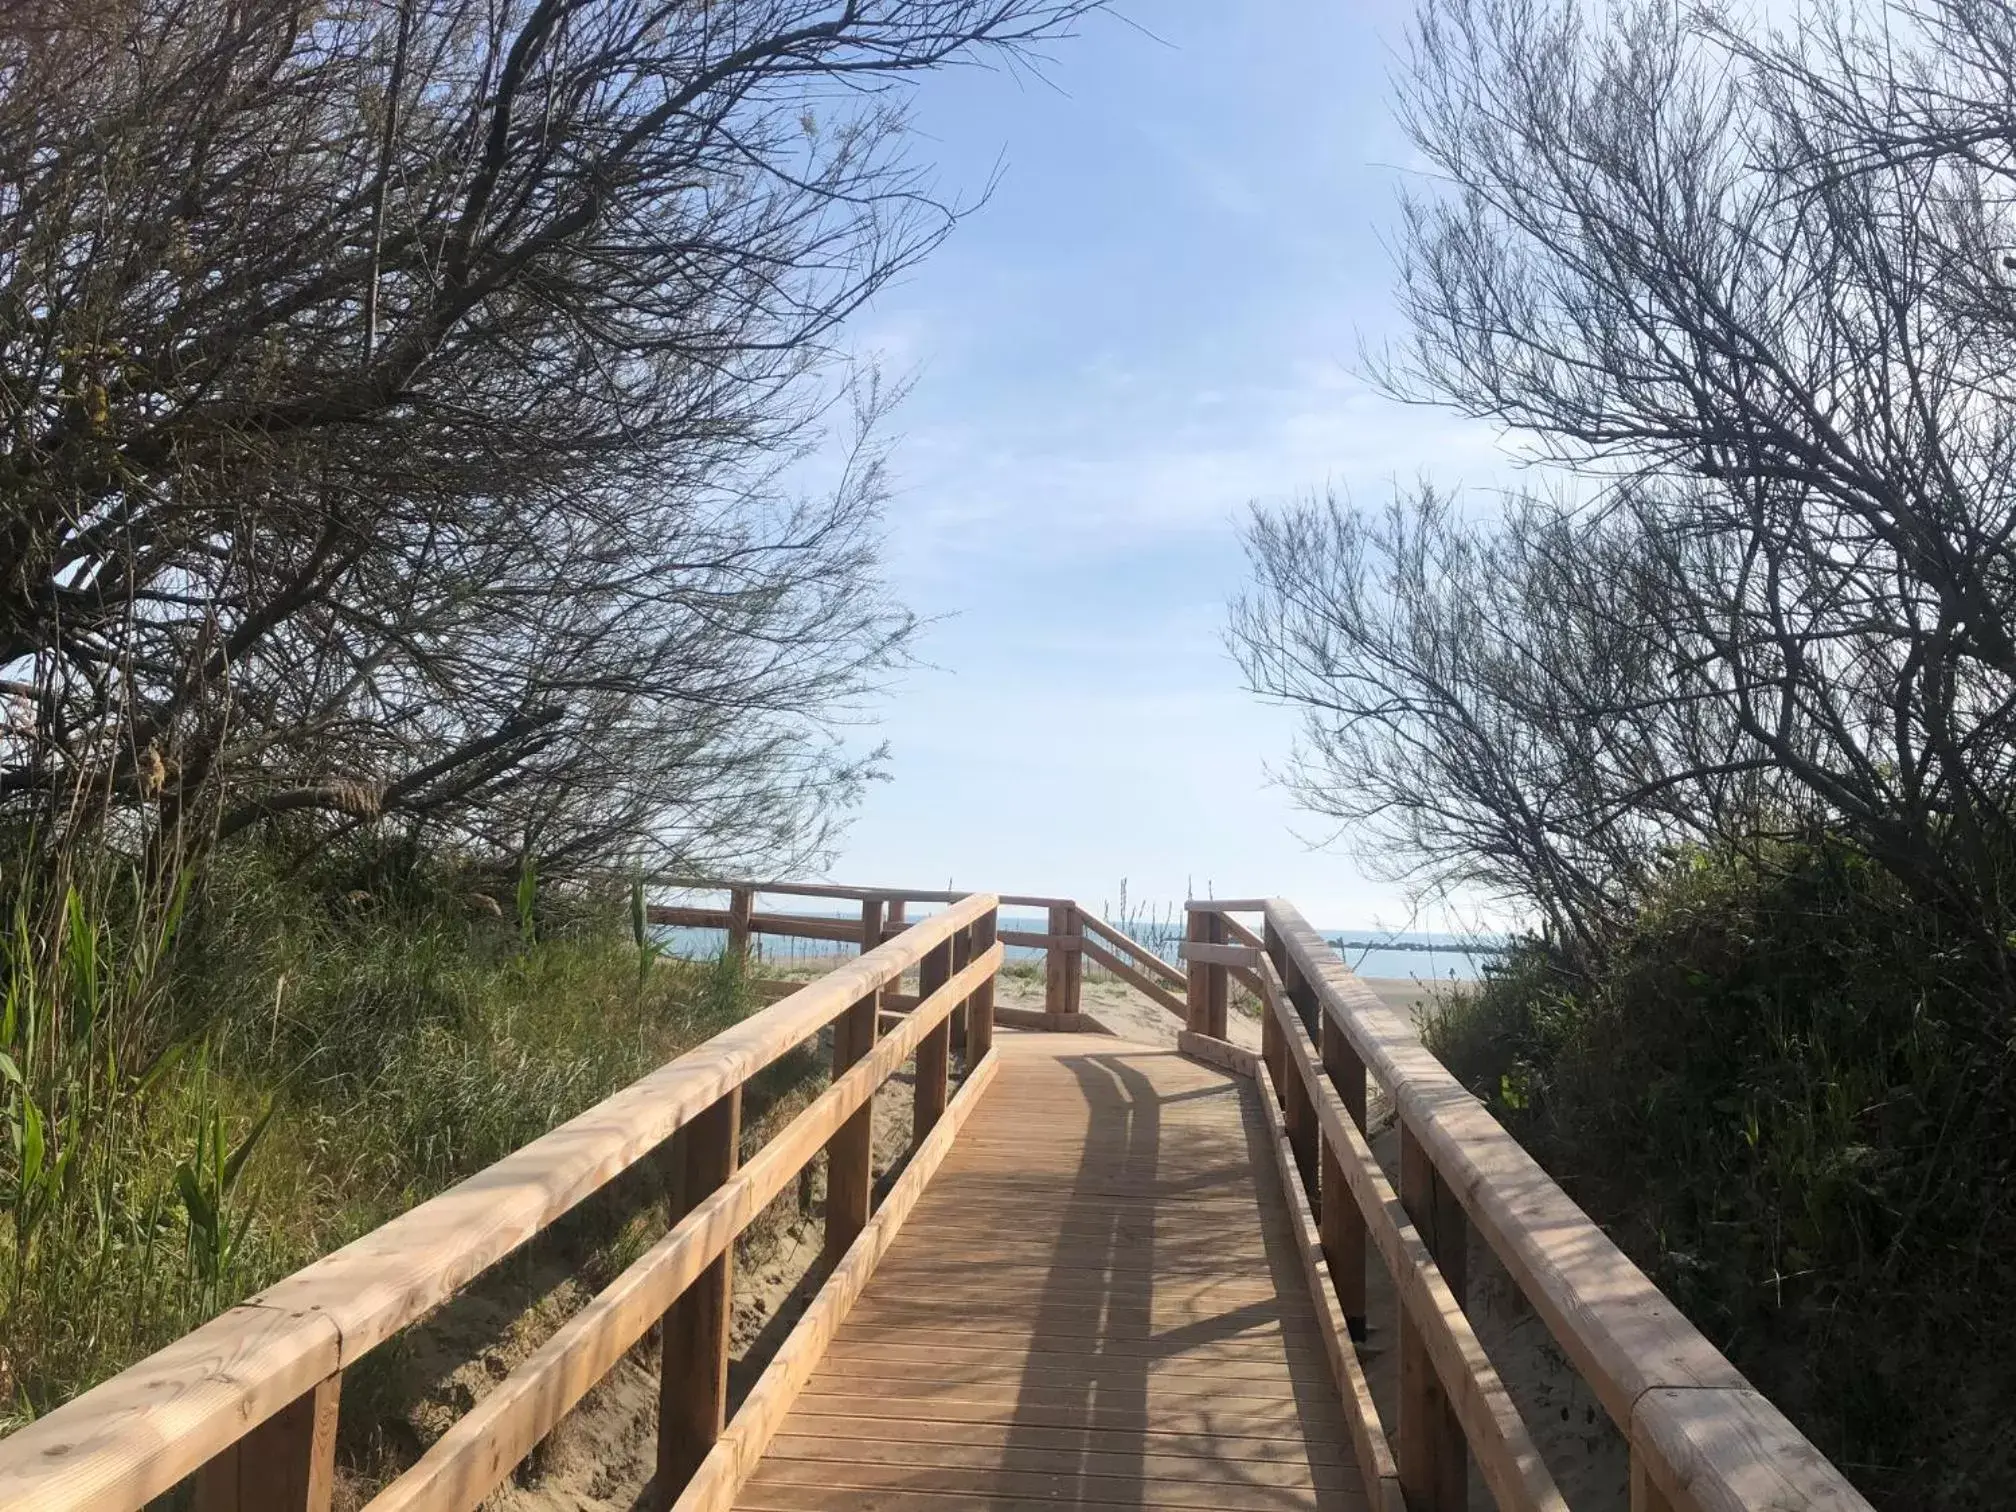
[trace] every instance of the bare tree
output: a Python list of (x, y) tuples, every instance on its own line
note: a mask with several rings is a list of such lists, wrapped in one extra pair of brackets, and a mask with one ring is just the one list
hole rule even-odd
[(1469, 519), (1427, 486), (1378, 514), (1351, 509), (1331, 500), (1254, 513), (1247, 540), (1254, 585), (1233, 607), (1232, 646), (1253, 689), (1304, 710), (1305, 739), (1289, 771), (1302, 805), (1342, 824), (1372, 866), (1433, 893), (1464, 888), (1537, 913), (1565, 944), (1587, 951), (1627, 912), (1672, 847), (1750, 834), (1760, 819), (1789, 824), (1792, 800), (1762, 754), (1747, 748), (1720, 700), (1686, 690), (1662, 605), (1669, 557), (1651, 544), (1630, 512), (1583, 519), (1546, 498), (1513, 499), (1501, 519)]
[[(1755, 40), (1658, 0), (1603, 15), (1541, 0), (1436, 0), (1421, 13), (1402, 115), (1440, 180), (1405, 202), (1401, 293), (1413, 337), (1377, 365), (1389, 391), (1512, 427), (1544, 466), (1574, 476), (1573, 505), (1528, 498), (1503, 523), (1454, 532), (1488, 567), (1387, 585), (1439, 634), (1481, 618), (1504, 646), (1503, 665), (1452, 692), (1447, 712), (1406, 735), (1442, 771), (1481, 724), (1509, 777), (1476, 800), (1498, 828), (1529, 811), (1560, 817), (1560, 834), (1521, 851), (1515, 888), (1553, 914), (1561, 887), (1534, 874), (1558, 864), (1629, 891), (1634, 863), (1604, 850), (1621, 831), (1641, 858), (1686, 832), (1745, 833), (1817, 819), (1845, 827), (1901, 878), (1999, 954), (2007, 934), (2016, 699), (2016, 446), (2006, 286), (1988, 249), (2013, 244), (2003, 161), (2012, 118), (2007, 14), (1966, 0), (1892, 14), (1884, 44), (1827, 15), (1784, 37)], [(1359, 701), (1351, 747), (1312, 727), (1315, 784), (1361, 811), (1377, 782), (1421, 822), (1406, 844), (1451, 879), (1494, 880), (1487, 863), (1456, 860), (1490, 832), (1471, 809), (1445, 818), (1405, 784), (1400, 727), (1384, 708)], [(1386, 650), (1354, 632), (1335, 660), (1255, 682), (1280, 696), (1329, 695)], [(1264, 589), (1237, 634), (1251, 648), (1296, 622), (1263, 566), (1283, 553), (1264, 525), (1254, 536)], [(1317, 610), (1327, 616), (1369, 591), (1330, 582)], [(1420, 633), (1409, 631), (1409, 698), (1425, 687)], [(1322, 529), (1340, 542), (1365, 528), (1337, 516)], [(1537, 680), (1562, 696), (1537, 704), (1524, 688)], [(1601, 903), (1559, 905), (1586, 919)]]
[[(905, 162), (898, 80), (983, 51), (1009, 57), (1068, 26), (1083, 0), (739, 0), (697, 7), (628, 0), (399, 0), (332, 11), (269, 0), (100, 0), (0, 19), (0, 701), (0, 814), (157, 813), (192, 833), (231, 833), (284, 816), (322, 829), (402, 814), (473, 839), (599, 860), (642, 841), (678, 855), (802, 846), (855, 790), (873, 761), (838, 738), (909, 635), (874, 568), (883, 475), (872, 423), (887, 396), (837, 368), (830, 340), (840, 321), (945, 235), (956, 215)], [(831, 487), (807, 488), (806, 458), (854, 398), (854, 459)]]

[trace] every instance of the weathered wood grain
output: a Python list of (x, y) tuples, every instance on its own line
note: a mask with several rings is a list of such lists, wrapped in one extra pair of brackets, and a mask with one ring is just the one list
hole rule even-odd
[(1429, 1434), (1409, 1439), (1405, 1425), (1422, 1421), (1423, 1406), (1446, 1400), (1458, 1427), (1458, 1443), (1466, 1441), (1500, 1509), (1566, 1512), (1566, 1506), (1525, 1425), (1436, 1261), (1322, 1068), (1314, 1046), (1270, 961), (1263, 968), (1270, 1020), (1276, 1024), (1288, 1075), (1302, 1081), (1326, 1139), (1336, 1147), (1342, 1172), (1392, 1276), (1402, 1309), (1401, 1430), (1395, 1458), (1411, 1505), (1442, 1507), (1454, 1488), (1440, 1476), (1445, 1439)]
[[(1260, 953), (1258, 949), (1244, 944), (1191, 942), (1187, 941), (1180, 947), (1183, 960), (1229, 967), (1256, 968)], [(1224, 921), (1220, 918), (1220, 928), (1224, 927)]]
[(1185, 1029), (1178, 1033), (1178, 1048), (1182, 1053), (1249, 1079), (1256, 1078), (1260, 1070), (1260, 1058), (1253, 1052), (1226, 1041)]
[(944, 1117), (919, 1147), (872, 1220), (856, 1240), (758, 1380), (733, 1421), (675, 1503), (673, 1512), (711, 1512), (728, 1507), (761, 1458), (827, 1349), (964, 1126), (999, 1073), (999, 1058), (990, 1055), (977, 1063), (947, 1107)]
[(1077, 1012), (1080, 1006), (1082, 975), (1081, 951), (1084, 943), (1077, 922), (1078, 908), (1071, 902), (1052, 903), (1047, 912), (1047, 930), (1051, 943), (1045, 953), (1045, 1013), (1063, 1015)]
[(697, 1204), (677, 1226), (551, 1336), (369, 1504), (369, 1512), (464, 1512), (478, 1505), (725, 1249), (756, 1214), (795, 1180), (799, 1170), (928, 1034), (936, 1031), (982, 976), (998, 969), (1002, 949), (998, 945), (939, 988), (903, 1025), (831, 1085), (731, 1178)]
[(1316, 1319), (1317, 1329), (1340, 1394), (1346, 1429), (1350, 1436), (1368, 1504), (1379, 1512), (1408, 1512), (1393, 1456), (1344, 1314), (1327, 1271), (1320, 1235), (1303, 1193), (1285, 1125), (1279, 1115), (1279, 1091), (1263, 1066), (1258, 1071), (1265, 1093), (1279, 1180), (1296, 1232), (1296, 1241)]
[(1772, 1403), (1751, 1388), (1661, 1388), (1648, 1392), (1636, 1406), (1629, 1435), (1633, 1450), (1634, 1495), (1641, 1495), (1652, 1512), (1664, 1512), (1663, 1506), (1687, 1512), (1868, 1512), (1867, 1502)]

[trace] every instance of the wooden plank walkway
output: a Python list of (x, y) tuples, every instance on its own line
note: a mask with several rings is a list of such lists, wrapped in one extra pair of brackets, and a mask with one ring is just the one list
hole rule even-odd
[(1002, 1071), (895, 1241), (736, 1503), (755, 1512), (924, 1512), (1019, 1512), (1061, 1506), (1208, 1509), (1238, 1512), (1356, 1512), (1365, 1505), (1252, 1084), (1165, 1050), (1079, 1035), (1006, 1034), (997, 1041)]

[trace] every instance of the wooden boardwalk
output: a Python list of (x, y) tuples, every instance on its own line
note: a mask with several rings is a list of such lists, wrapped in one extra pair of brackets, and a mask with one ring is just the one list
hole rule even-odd
[(856, 1304), (735, 1504), (768, 1512), (946, 1508), (993, 1512), (1062, 1506), (1342, 1512), (1365, 1504), (1252, 1082), (1158, 1049), (1080, 1035), (1014, 1034), (996, 1041), (1002, 1069)]
[[(726, 909), (650, 905), (655, 923), (725, 929), (733, 957), (759, 932), (858, 945), (861, 953), (463, 1181), (224, 1313), (0, 1441), (0, 1509), (137, 1512), (174, 1491), (201, 1512), (332, 1512), (345, 1379), (363, 1359), (620, 1177), (655, 1159), (672, 1186), (673, 1224), (383, 1487), (364, 1512), (476, 1512), (610, 1371), (656, 1331), (661, 1374), (652, 1505), (676, 1512), (1028, 1512), (1066, 1506), (1232, 1512), (1468, 1512), (1479, 1489), (1503, 1512), (1570, 1512), (1547, 1463), (1465, 1313), (1471, 1247), (1486, 1243), (1628, 1445), (1632, 1512), (1871, 1512), (1867, 1502), (1571, 1201), (1285, 899), (1189, 900), (1181, 968), (1067, 898), (687, 879), (678, 886), (727, 892)], [(728, 1412), (732, 1244), (819, 1159), (828, 1170), (822, 1284), (738, 1407)], [(796, 1049), (830, 1044), (832, 1080), (752, 1152), (740, 1126), (743, 1087)], [(1104, 1036), (1079, 1009), (1082, 968), (1091, 962), (1179, 1017), (1181, 1053)], [(875, 1191), (872, 1099), (908, 1064), (915, 1117), (910, 1155), (894, 1183)], [(995, 980), (1011, 947), (1045, 952), (1045, 1011), (997, 1014)], [(1383, 1422), (1350, 1336), (1362, 1325), (1395, 1354), (1394, 1420)], [(1366, 1145), (1370, 1085), (1390, 1099), (1398, 1127), (1397, 1184)], [(759, 894), (858, 901), (860, 920), (757, 910)], [(1226, 1040), (1234, 982), (1262, 1008), (1259, 1056)], [(1045, 930), (1002, 928), (1002, 907), (1040, 911)], [(1368, 1258), (1393, 1282), (1368, 1309)], [(963, 1029), (968, 1070), (949, 1079), (954, 1029)]]

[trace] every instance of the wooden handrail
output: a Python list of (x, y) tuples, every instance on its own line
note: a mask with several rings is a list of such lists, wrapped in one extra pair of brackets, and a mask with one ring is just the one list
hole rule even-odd
[[(977, 895), (970, 891), (854, 886), (837, 884), (684, 877), (675, 875), (654, 875), (644, 879), (650, 885), (695, 892), (722, 892), (747, 891), (753, 895), (798, 896), (853, 901), (876, 901), (905, 900), (914, 902), (955, 903)], [(1071, 901), (1046, 895), (995, 894), (996, 900), (1001, 907), (1045, 908)]]
[(1181, 953), (1185, 961), (1240, 968), (1252, 969), (1258, 966), (1261, 954), (1256, 948), (1242, 944), (1193, 942), (1185, 940)]
[(1187, 1019), (1187, 1009), (1183, 1000), (1120, 958), (1089, 939), (1079, 941), (1082, 953), (1105, 969), (1127, 982), (1176, 1017)]
[[(1506, 1512), (1566, 1512), (1566, 1505), (1452, 1289), (1324, 1069), (1318, 1049), (1298, 1015), (1271, 960), (1259, 968), (1265, 994), (1287, 1052), (1288, 1076), (1298, 1080), (1337, 1159), (1350, 1193), (1382, 1253), (1408, 1324), (1413, 1328), (1499, 1508)], [(1263, 1063), (1261, 1073), (1279, 1107), (1292, 1106), (1275, 1083), (1272, 1068)], [(1403, 1441), (1408, 1405), (1403, 1396)]]
[[(1298, 982), (1310, 993), (1320, 1022), (1335, 1026), (1355, 1058), (1391, 1096), (1403, 1133), (1403, 1167), (1414, 1154), (1434, 1179), (1425, 1201), (1446, 1196), (1486, 1240), (1626, 1438), (1631, 1451), (1634, 1512), (1727, 1512), (1768, 1507), (1778, 1512), (1868, 1512), (1868, 1503), (1779, 1410), (1760, 1394), (1582, 1211), (1331, 949), (1290, 904), (1274, 899), (1265, 906), (1268, 954), (1290, 994)], [(1326, 1140), (1351, 1144), (1352, 1122), (1326, 1099), (1314, 1106)], [(1403, 1170), (1407, 1212), (1418, 1217)]]
[(366, 1507), (368, 1512), (464, 1512), (476, 1506), (620, 1359), (760, 1211), (785, 1190), (831, 1137), (917, 1049), (920, 1042), (998, 970), (1004, 949), (997, 943), (926, 998), (900, 1026), (824, 1091), (738, 1173), (715, 1191), (501, 1382)]
[[(0, 1507), (129, 1511), (170, 1489), (194, 1471), (282, 1421), (304, 1400), (313, 1404), (304, 1425), (318, 1455), (324, 1453), (318, 1391), (377, 1344), (426, 1313), (741, 1088), (751, 1077), (930, 958), (949, 957), (955, 936), (980, 928), (991, 938), (997, 899), (980, 893), (965, 898), (650, 1074), (481, 1172), (229, 1310), (171, 1345), (0, 1441)], [(750, 1170), (698, 1206), (656, 1250), (661, 1280), (721, 1251), (739, 1226), (736, 1217), (776, 1171)], [(965, 973), (941, 975), (946, 1003), (999, 966), (998, 944), (977, 957)], [(851, 1072), (828, 1091), (862, 1085)], [(918, 1034), (943, 1033), (926, 1019)], [(824, 1105), (829, 1115), (852, 1091)]]
[[(841, 916), (821, 916), (750, 911), (742, 925), (749, 933), (822, 940), (853, 944), (861, 940), (861, 926), (857, 919)], [(653, 924), (679, 927), (729, 929), (734, 926), (735, 917), (731, 910), (698, 908), (676, 905), (647, 905), (646, 920)]]
[(1222, 919), (1222, 926), (1230, 942), (1257, 950), (1264, 949), (1264, 942), (1262, 936), (1235, 919), (1227, 916)]
[[(1003, 906), (1042, 907), (1048, 914), (1045, 930), (1002, 930), (1000, 940), (1013, 947), (1044, 950), (1046, 957), (1046, 1012), (1058, 1017), (1077, 1014), (1082, 987), (1082, 967), (1073, 955), (1083, 954), (1180, 1018), (1188, 1015), (1181, 996), (1187, 980), (1185, 972), (1095, 914), (1071, 900), (1031, 895), (1002, 895), (996, 900)], [(849, 918), (753, 911), (752, 900), (761, 893), (856, 900), (876, 909), (895, 901), (939, 901), (962, 898), (968, 894), (801, 883), (758, 883), (677, 877), (652, 879), (659, 884), (694, 891), (728, 891), (732, 899), (727, 909), (677, 904), (648, 904), (645, 917), (655, 925), (728, 930), (731, 952), (741, 953), (750, 934), (851, 943), (862, 938), (862, 927)], [(1258, 938), (1227, 918), (1224, 925), (1249, 941)], [(1257, 979), (1242, 968), (1239, 977), (1257, 991)], [(1103, 940), (1111, 950), (1094, 943), (1087, 935)]]

